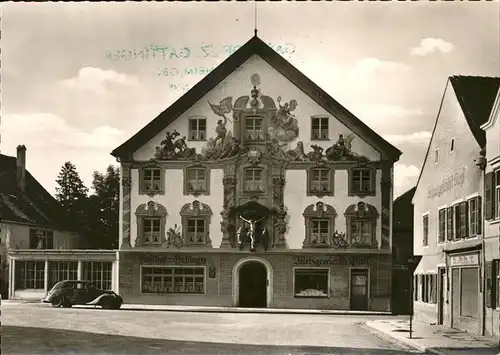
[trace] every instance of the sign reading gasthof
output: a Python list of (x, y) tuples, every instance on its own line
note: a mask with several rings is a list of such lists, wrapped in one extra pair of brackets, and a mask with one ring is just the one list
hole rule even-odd
[(162, 255), (146, 253), (141, 255), (140, 255), (139, 259), (141, 264), (166, 265), (207, 265), (207, 259), (204, 257), (198, 257), (177, 255), (171, 256), (173, 255)]

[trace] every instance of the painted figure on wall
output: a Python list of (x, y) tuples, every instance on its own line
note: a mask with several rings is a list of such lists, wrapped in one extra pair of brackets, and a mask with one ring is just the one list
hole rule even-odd
[(298, 120), (292, 112), (296, 109), (298, 105), (296, 100), (294, 99), (287, 103), (281, 104), (282, 97), (278, 96), (277, 100), (279, 107), (276, 117), (272, 117), (271, 120), (269, 130), (269, 134), (272, 138), (282, 142), (290, 142), (297, 138), (299, 134), (299, 129)]

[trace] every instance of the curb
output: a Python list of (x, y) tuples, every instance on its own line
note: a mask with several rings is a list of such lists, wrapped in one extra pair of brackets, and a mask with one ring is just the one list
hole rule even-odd
[[(394, 337), (380, 330), (366, 324), (366, 321), (364, 321), (356, 324), (362, 328), (371, 332), (380, 338), (395, 344), (405, 349), (415, 350), (426, 354), (429, 349), (423, 346), (419, 346), (415, 344), (408, 342), (402, 340)], [(438, 355), (442, 355), (441, 353)]]

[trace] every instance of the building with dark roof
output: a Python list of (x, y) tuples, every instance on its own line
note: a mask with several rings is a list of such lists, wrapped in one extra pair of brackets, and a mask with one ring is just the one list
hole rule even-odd
[[(55, 282), (65, 279), (75, 279), (86, 274), (87, 264), (83, 261), (89, 259), (87, 251), (77, 249), (81, 246), (79, 235), (59, 203), (36, 179), (27, 169), (26, 148), (23, 144), (17, 147), (17, 157), (0, 154), (0, 227), (2, 271), (2, 298), (32, 298), (41, 299)], [(113, 251), (108, 251), (111, 257), (105, 256), (107, 261), (114, 260), (116, 256)], [(104, 267), (111, 271), (112, 261)]]
[(151, 122), (111, 153), (121, 164), (122, 183), (120, 217), (119, 290), (129, 302), (256, 307), (301, 308), (390, 311), (392, 258), (392, 183), (393, 165), (402, 153), (382, 138), (262, 41), (256, 35)]
[(393, 217), (392, 221), (393, 237), (392, 247), (393, 253), (392, 290), (392, 310), (393, 314), (410, 314), (411, 306), (410, 289), (411, 291), (412, 270), (408, 264), (409, 259), (413, 256), (413, 206), (412, 199), (417, 187), (413, 187), (395, 199), (393, 203)]
[(416, 317), (428, 322), (441, 324), (479, 334), (484, 333), (484, 290), (482, 265), (484, 256), (483, 196), (485, 196), (483, 163), (486, 145), (486, 135), (480, 126), (488, 121), (500, 84), (500, 78), (468, 76), (453, 76), (448, 79), (413, 198), (414, 210), (414, 254), (423, 256), (414, 274), (414, 308)]
[(486, 134), (486, 153), (485, 158), (478, 162), (485, 168), (484, 207), (484, 236), (483, 240), (484, 256), (482, 263), (484, 266), (484, 300), (485, 310), (484, 314), (485, 334), (500, 338), (500, 88), (497, 92), (496, 99), (487, 122), (481, 126)]

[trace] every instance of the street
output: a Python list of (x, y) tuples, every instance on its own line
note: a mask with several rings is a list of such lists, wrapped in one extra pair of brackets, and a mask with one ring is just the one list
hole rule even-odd
[(402, 348), (378, 337), (357, 324), (363, 321), (380, 317), (332, 315), (206, 313), (194, 313), (165, 311), (129, 310), (125, 309), (114, 311), (97, 308), (53, 308), (48, 305), (34, 304), (2, 304), (2, 353), (7, 354), (227, 354), (281, 354), (300, 355), (341, 354), (393, 355), (416, 354), (413, 350)]

